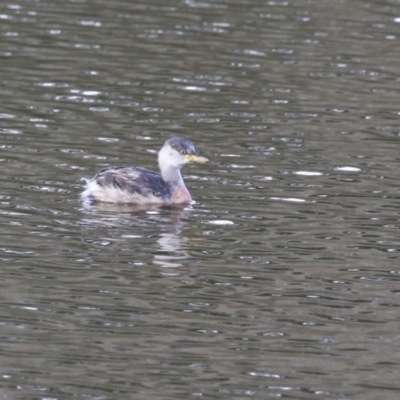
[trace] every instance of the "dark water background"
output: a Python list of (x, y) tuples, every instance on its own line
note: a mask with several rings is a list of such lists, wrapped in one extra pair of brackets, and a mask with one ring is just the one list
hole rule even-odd
[[(400, 195), (399, 188), (400, 2), (396, 0), (182, 0), (74, 0), (5, 0), (0, 3), (0, 165), (1, 169), (0, 208), (0, 399), (217, 399), (400, 399), (399, 364), (400, 336)], [(82, 177), (89, 177), (104, 166), (134, 164), (156, 169), (156, 153), (166, 139), (174, 135), (188, 136), (211, 163), (184, 169), (187, 184), (197, 202), (192, 209), (143, 210), (109, 205), (85, 207), (79, 201)]]

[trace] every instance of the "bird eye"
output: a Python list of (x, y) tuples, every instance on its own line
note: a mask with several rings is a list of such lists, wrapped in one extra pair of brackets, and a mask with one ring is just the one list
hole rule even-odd
[(180, 149), (180, 154), (185, 155), (186, 153), (186, 151), (182, 149), (181, 151)]

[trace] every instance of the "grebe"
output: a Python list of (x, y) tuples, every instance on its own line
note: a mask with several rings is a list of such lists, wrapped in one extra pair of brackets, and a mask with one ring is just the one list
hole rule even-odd
[(178, 137), (174, 137), (166, 141), (164, 145), (158, 154), (158, 162), (161, 175), (146, 169), (138, 167), (111, 167), (100, 170), (92, 179), (86, 181), (86, 188), (81, 195), (82, 199), (104, 202), (115, 203), (148, 204), (158, 204), (163, 205), (193, 203), (191, 196), (186, 187), (180, 171), (181, 167), (189, 163), (206, 163), (208, 159), (200, 156), (196, 151), (193, 143), (189, 139)]

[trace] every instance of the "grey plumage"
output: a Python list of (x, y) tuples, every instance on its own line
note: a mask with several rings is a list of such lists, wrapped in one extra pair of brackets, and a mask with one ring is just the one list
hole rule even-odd
[(161, 198), (168, 198), (171, 194), (171, 190), (168, 184), (164, 181), (160, 175), (152, 171), (143, 168), (135, 167), (110, 167), (102, 170), (97, 173), (94, 178), (99, 186), (103, 188), (110, 186), (112, 186), (117, 189), (132, 194), (137, 194), (143, 196), (148, 196), (152, 195)]

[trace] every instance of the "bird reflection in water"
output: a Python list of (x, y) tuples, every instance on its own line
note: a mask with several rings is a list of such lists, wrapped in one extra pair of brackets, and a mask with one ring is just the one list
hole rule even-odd
[[(181, 232), (177, 232), (175, 233), (162, 233), (160, 238), (156, 241), (159, 245), (160, 249), (154, 256), (154, 264), (160, 265), (160, 267), (167, 269), (172, 269), (181, 267), (184, 265), (184, 261), (189, 259), (188, 253), (184, 250), (187, 239), (180, 235)], [(180, 274), (172, 270), (167, 272), (166, 270), (161, 273), (164, 275), (175, 276)]]
[[(129, 239), (134, 239), (134, 243), (143, 254), (150, 244), (152, 258), (152, 262), (162, 268), (161, 273), (165, 276), (179, 276), (180, 274), (176, 269), (185, 266), (185, 261), (191, 259), (186, 250), (188, 239), (181, 233), (192, 211), (191, 206), (174, 206), (162, 207), (158, 206), (103, 203), (87, 203), (83, 210), (87, 216), (82, 220), (83, 225), (111, 228), (107, 230), (107, 237), (100, 238), (100, 240), (109, 242), (111, 246), (116, 246), (120, 247), (121, 243), (126, 244)], [(102, 229), (96, 229), (99, 234)]]

